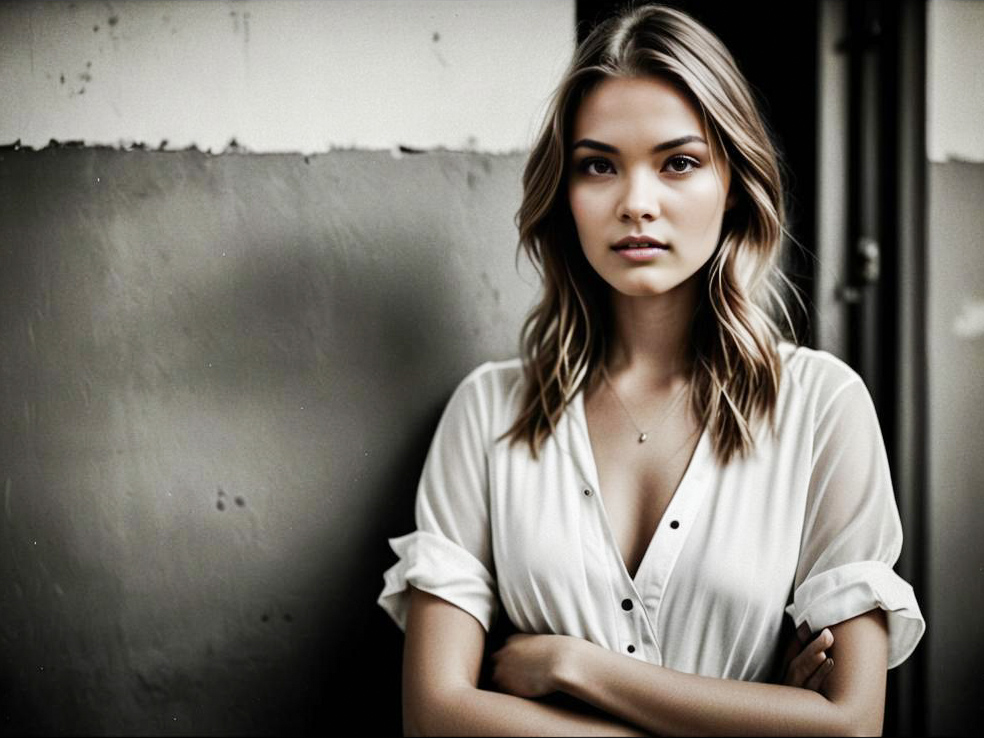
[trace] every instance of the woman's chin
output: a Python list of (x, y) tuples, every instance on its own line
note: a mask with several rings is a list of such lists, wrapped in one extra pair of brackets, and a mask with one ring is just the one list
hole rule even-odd
[(680, 289), (686, 282), (660, 280), (656, 279), (642, 279), (644, 280), (621, 281), (612, 285), (613, 291), (623, 298), (654, 299), (672, 297), (679, 297), (688, 290)]

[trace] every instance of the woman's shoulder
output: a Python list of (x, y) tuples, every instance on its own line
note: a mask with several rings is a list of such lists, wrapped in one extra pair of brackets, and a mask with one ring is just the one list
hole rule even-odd
[(466, 375), (459, 385), (458, 390), (465, 390), (487, 396), (493, 396), (501, 394), (508, 394), (522, 379), (524, 373), (520, 358), (507, 359), (509, 360), (487, 361), (479, 365)]
[(510, 412), (515, 403), (523, 378), (523, 366), (519, 358), (499, 361), (487, 361), (476, 367), (459, 382), (448, 403), (448, 411), (455, 409), (459, 412), (474, 418), (484, 425), (488, 424), (499, 425)]
[(843, 393), (848, 387), (864, 388), (864, 383), (859, 374), (840, 358), (826, 351), (783, 342), (779, 346), (779, 352), (782, 364), (782, 381), (786, 396), (791, 400), (796, 397), (810, 400), (812, 404), (820, 409)]

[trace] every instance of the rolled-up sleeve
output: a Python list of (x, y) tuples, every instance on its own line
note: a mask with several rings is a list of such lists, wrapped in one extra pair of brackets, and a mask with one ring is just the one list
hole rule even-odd
[(405, 628), (411, 586), (441, 598), (470, 614), (488, 631), (494, 619), (498, 601), (490, 543), (487, 447), (489, 443), (490, 407), (481, 381), (486, 372), (486, 366), (478, 368), (461, 383), (450, 399), (435, 433), (418, 486), (415, 510), (417, 530), (389, 541), (400, 560), (384, 573), (384, 588), (377, 602), (401, 628)]
[(874, 406), (862, 381), (856, 375), (837, 388), (818, 411), (810, 487), (793, 597), (786, 610), (797, 626), (806, 622), (812, 633), (877, 608), (886, 611), (889, 641), (888, 667), (895, 668), (913, 652), (926, 627), (912, 588), (892, 569), (901, 551), (902, 531), (884, 446)]

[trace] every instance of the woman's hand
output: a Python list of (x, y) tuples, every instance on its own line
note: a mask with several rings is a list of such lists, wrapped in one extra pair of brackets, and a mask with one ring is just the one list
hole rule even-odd
[(530, 699), (542, 697), (557, 691), (556, 675), (564, 657), (579, 639), (566, 636), (517, 634), (509, 637), (504, 646), (491, 656), (493, 664), (492, 679), (497, 688), (506, 693)]
[(833, 659), (827, 657), (826, 652), (833, 644), (834, 639), (830, 630), (825, 628), (792, 659), (787, 668), (783, 680), (784, 685), (798, 687), (820, 692), (824, 681), (833, 669)]

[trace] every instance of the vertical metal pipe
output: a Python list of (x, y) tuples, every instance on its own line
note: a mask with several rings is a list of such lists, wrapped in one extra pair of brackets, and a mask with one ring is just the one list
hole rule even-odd
[[(895, 117), (897, 134), (893, 153), (897, 173), (894, 201), (888, 214), (894, 222), (897, 266), (894, 295), (897, 319), (896, 350), (891, 358), (897, 368), (895, 397), (896, 419), (894, 439), (888, 439), (895, 451), (893, 469), (905, 543), (896, 569), (914, 588), (924, 612), (928, 612), (926, 577), (927, 453), (925, 243), (927, 196), (925, 122), (926, 0), (904, 0), (897, 5), (897, 23), (894, 62), (896, 100), (890, 112)], [(895, 715), (887, 716), (899, 735), (924, 735), (926, 731), (926, 671), (925, 646), (920, 646), (905, 664), (894, 671), (893, 678), (897, 699)]]

